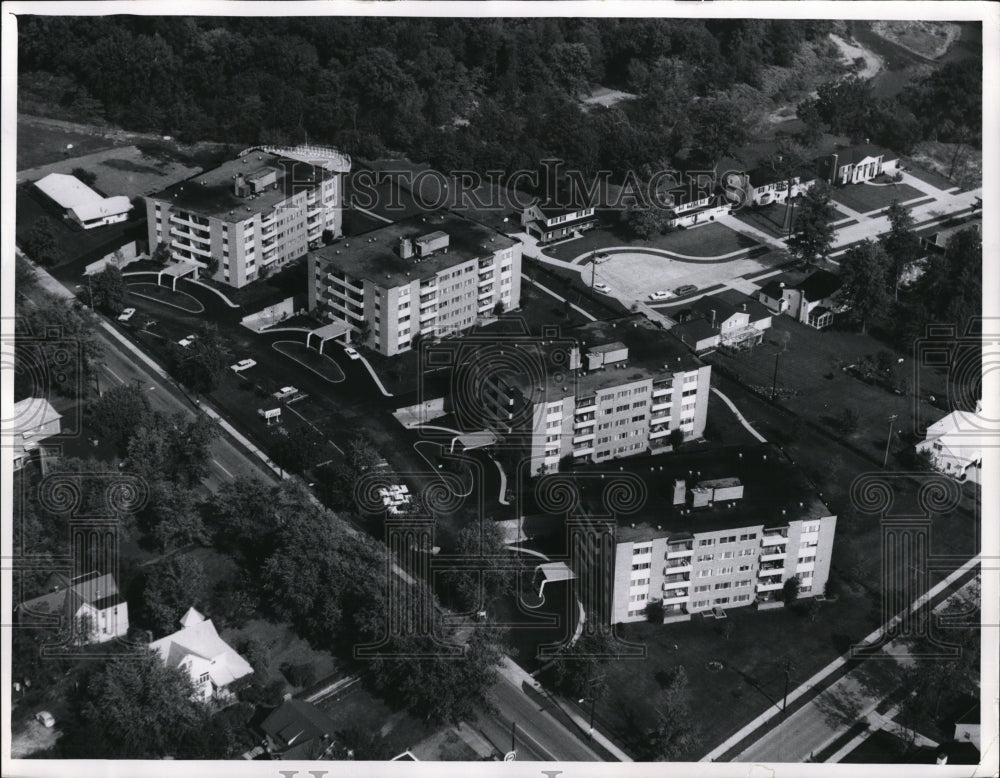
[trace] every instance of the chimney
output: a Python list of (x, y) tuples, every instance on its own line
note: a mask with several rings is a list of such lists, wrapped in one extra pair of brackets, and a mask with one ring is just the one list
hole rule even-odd
[(710, 310), (711, 316), (711, 328), (714, 329), (716, 325), (716, 313), (715, 309)]
[(746, 312), (747, 310), (747, 304), (743, 302), (742, 307), (743, 312)]
[(399, 250), (400, 258), (406, 259), (411, 258), (414, 252), (412, 241), (409, 238), (403, 237), (400, 239)]
[(673, 505), (681, 505), (685, 503), (686, 499), (686, 484), (684, 479), (675, 479), (673, 491)]

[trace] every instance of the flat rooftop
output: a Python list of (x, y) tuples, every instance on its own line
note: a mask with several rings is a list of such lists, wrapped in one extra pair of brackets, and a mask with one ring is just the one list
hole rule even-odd
[[(573, 480), (580, 494), (579, 511), (593, 517), (608, 514), (602, 492), (618, 473), (635, 475), (644, 486), (644, 496), (635, 512), (616, 516), (618, 542), (639, 542), (667, 536), (683, 539), (701, 531), (711, 532), (747, 526), (779, 527), (793, 520), (811, 520), (833, 515), (804, 474), (773, 444), (734, 446), (638, 457), (579, 467), (548, 477)], [(743, 486), (743, 498), (698, 508), (672, 504), (675, 479), (684, 479), (689, 489), (699, 483), (737, 479)], [(525, 504), (526, 530), (530, 535), (558, 531), (564, 517), (542, 516), (530, 493)]]
[[(452, 266), (490, 255), (497, 251), (517, 245), (519, 241), (453, 212), (441, 210), (435, 212), (414, 216), (332, 244), (311, 252), (321, 267), (333, 267), (356, 279), (367, 279), (380, 286), (395, 287), (414, 281), (432, 278), (439, 272)], [(440, 233), (448, 235), (447, 253), (442, 248), (425, 257), (412, 256), (406, 260), (400, 256), (400, 241), (404, 238), (414, 241), (419, 238)]]
[[(321, 181), (336, 175), (310, 163), (264, 152), (253, 152), (187, 179), (148, 197), (172, 203), (175, 207), (204, 216), (242, 222), (257, 213), (266, 213), (279, 203), (302, 190), (313, 188)], [(240, 197), (235, 194), (236, 175), (242, 174), (248, 182), (273, 170), (277, 173), (276, 187), (270, 187), (255, 197)]]

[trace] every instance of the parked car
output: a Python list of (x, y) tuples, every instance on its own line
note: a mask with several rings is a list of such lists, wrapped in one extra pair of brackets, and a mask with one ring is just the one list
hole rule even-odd
[(194, 341), (197, 340), (197, 335), (192, 334), (178, 341), (179, 345), (186, 348), (193, 344)]
[(692, 293), (697, 291), (698, 287), (692, 284), (687, 284), (679, 287), (674, 290), (677, 295), (684, 295)]
[(122, 322), (126, 322), (130, 320), (134, 315), (137, 309), (129, 307), (124, 309), (118, 316), (118, 320)]
[(55, 720), (52, 714), (47, 711), (40, 711), (35, 714), (35, 719), (45, 727), (48, 728), (52, 728), (55, 724)]
[(663, 290), (653, 292), (649, 296), (650, 301), (661, 301), (670, 299), (674, 297), (674, 295), (672, 292)]
[(601, 282), (593, 284), (593, 289), (598, 292), (604, 294), (609, 294), (611, 290), (609, 286)]
[(255, 360), (251, 359), (244, 359), (231, 366), (232, 370), (238, 373), (251, 368), (255, 366), (256, 364)]
[(273, 393), (273, 397), (279, 400), (282, 400), (292, 396), (298, 393), (298, 389), (293, 386), (286, 386)]
[(359, 359), (360, 355), (358, 351), (351, 347), (345, 347), (344, 352), (350, 359), (355, 360)]

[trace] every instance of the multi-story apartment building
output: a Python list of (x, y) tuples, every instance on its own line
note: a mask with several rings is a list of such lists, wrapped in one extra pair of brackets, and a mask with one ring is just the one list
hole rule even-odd
[(282, 149), (249, 149), (236, 159), (146, 198), (148, 238), (151, 249), (162, 243), (169, 247), (173, 259), (195, 265), (204, 271), (214, 259), (218, 264), (212, 278), (239, 288), (305, 254), (310, 244), (322, 239), (325, 230), (337, 237), (342, 232), (343, 174), (349, 171), (350, 159), (335, 150), (304, 147)]
[(611, 611), (614, 623), (647, 620), (647, 605), (662, 602), (664, 622), (684, 620), (696, 613), (758, 604), (762, 608), (778, 604), (786, 580), (798, 577), (800, 597), (822, 596), (829, 574), (837, 519), (810, 484), (777, 447), (768, 444), (657, 457), (639, 461), (633, 471), (641, 476), (647, 489), (645, 505), (635, 514), (619, 518), (615, 534), (616, 544)]
[(706, 423), (711, 367), (698, 360), (686, 347), (639, 314), (612, 321), (597, 321), (566, 331), (561, 339), (539, 343), (544, 362), (537, 376), (504, 373), (493, 377), (483, 400), (499, 423), (512, 422), (509, 434), (523, 441), (532, 474), (557, 471), (564, 458), (576, 463), (598, 462), (671, 449), (670, 433), (679, 429), (685, 441), (702, 436)]
[(450, 211), (440, 211), (396, 222), (362, 235), (321, 248), (309, 254), (309, 308), (321, 308), (330, 319), (348, 324), (355, 333), (367, 329), (366, 344), (388, 357), (411, 349), (418, 334), (438, 337), (467, 330), (495, 313), (499, 302), (505, 312), (520, 306), (521, 242)]

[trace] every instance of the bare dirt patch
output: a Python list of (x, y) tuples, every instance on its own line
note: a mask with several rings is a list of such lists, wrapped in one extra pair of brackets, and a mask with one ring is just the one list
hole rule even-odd
[(880, 21), (872, 23), (872, 30), (878, 35), (921, 57), (934, 60), (942, 57), (959, 37), (962, 30), (957, 23), (907, 20), (898, 21)]

